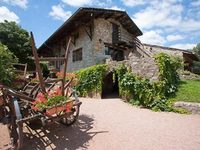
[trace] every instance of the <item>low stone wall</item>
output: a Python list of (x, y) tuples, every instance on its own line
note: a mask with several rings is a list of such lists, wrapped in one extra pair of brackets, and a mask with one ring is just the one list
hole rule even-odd
[(175, 102), (174, 105), (176, 107), (182, 108), (186, 109), (192, 113), (196, 114), (200, 114), (200, 103), (196, 103), (182, 102)]
[(133, 73), (143, 77), (146, 78), (150, 79), (150, 80), (154, 81), (158, 80), (158, 77), (159, 69), (155, 62), (155, 59), (148, 57), (150, 58), (146, 58), (132, 59), (128, 61), (128, 65), (130, 66)]

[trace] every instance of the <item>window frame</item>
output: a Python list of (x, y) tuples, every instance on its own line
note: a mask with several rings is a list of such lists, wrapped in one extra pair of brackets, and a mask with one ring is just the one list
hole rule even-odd
[(82, 48), (78, 48), (78, 49), (72, 51), (72, 62), (82, 61), (83, 59), (83, 53)]

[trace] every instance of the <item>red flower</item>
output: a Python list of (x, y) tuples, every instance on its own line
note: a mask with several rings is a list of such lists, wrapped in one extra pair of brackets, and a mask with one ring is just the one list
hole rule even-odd
[(37, 94), (36, 101), (34, 103), (38, 104), (39, 103), (46, 103), (47, 101), (47, 97), (44, 95), (46, 94), (44, 94), (40, 92), (40, 93)]

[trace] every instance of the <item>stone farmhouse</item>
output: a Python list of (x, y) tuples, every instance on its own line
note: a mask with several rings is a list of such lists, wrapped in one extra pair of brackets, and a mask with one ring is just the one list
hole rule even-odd
[[(67, 71), (69, 72), (77, 70), (97, 64), (108, 63), (111, 61), (129, 61), (131, 64), (133, 70), (140, 74), (148, 74), (147, 77), (154, 77), (156, 68), (152, 67), (151, 62), (153, 63), (152, 57), (155, 53), (164, 52), (183, 57), (185, 60), (185, 62), (191, 64), (193, 60), (197, 59), (194, 54), (188, 51), (178, 49), (146, 44), (142, 44), (137, 37), (142, 36), (142, 32), (132, 20), (125, 11), (95, 8), (79, 8), (70, 18), (47, 39), (41, 46), (38, 50), (40, 56), (56, 57), (60, 57), (64, 56), (64, 53), (68, 39), (71, 37), (72, 39), (68, 61)], [(54, 66), (58, 71), (63, 69), (62, 68), (63, 61), (55, 61), (50, 63), (50, 65)]]

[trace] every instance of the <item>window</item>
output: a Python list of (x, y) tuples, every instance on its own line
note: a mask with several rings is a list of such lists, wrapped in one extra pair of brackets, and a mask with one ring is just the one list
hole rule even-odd
[(124, 52), (121, 50), (116, 49), (108, 47), (106, 47), (105, 51), (105, 55), (110, 55), (112, 59), (112, 60), (116, 61), (120, 61), (124, 60)]
[(78, 49), (73, 51), (73, 62), (77, 61), (81, 61), (82, 59), (82, 48), (80, 48)]
[(109, 48), (107, 47), (105, 47), (105, 55), (110, 55), (109, 50)]

